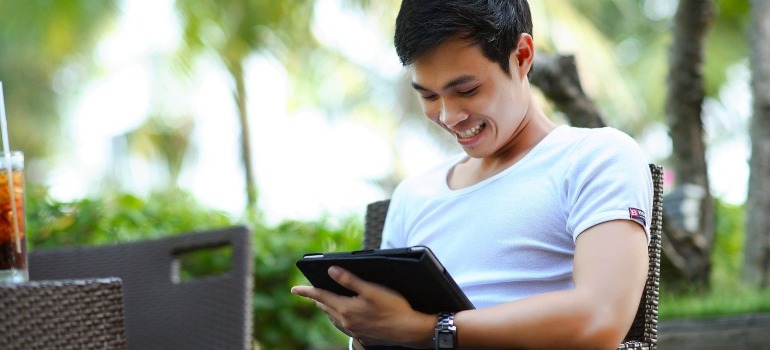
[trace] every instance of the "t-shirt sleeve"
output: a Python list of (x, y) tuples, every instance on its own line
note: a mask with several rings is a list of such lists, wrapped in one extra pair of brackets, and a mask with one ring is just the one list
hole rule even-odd
[(644, 228), (649, 244), (650, 238), (649, 229), (652, 211), (652, 182), (648, 162), (638, 145), (631, 137), (617, 130), (607, 128), (596, 134), (589, 136), (576, 146), (564, 179), (566, 196), (564, 197), (567, 215), (567, 229), (572, 235), (574, 240), (587, 229), (598, 224), (613, 220), (630, 220), (639, 224)]

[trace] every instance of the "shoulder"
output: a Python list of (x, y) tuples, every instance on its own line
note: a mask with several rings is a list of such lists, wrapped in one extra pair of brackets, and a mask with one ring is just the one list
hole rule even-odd
[(578, 145), (582, 148), (588, 147), (593, 148), (602, 148), (610, 146), (616, 146), (632, 148), (638, 148), (637, 142), (629, 135), (617, 129), (611, 127), (595, 128), (589, 128), (567, 127), (564, 133), (565, 137)]
[(568, 144), (569, 159), (573, 162), (578, 162), (601, 163), (610, 159), (631, 161), (632, 163), (637, 161), (646, 165), (647, 161), (646, 157), (637, 142), (629, 135), (617, 129), (609, 127), (599, 128), (583, 128), (569, 127), (563, 134)]
[(575, 140), (567, 158), (566, 177), (569, 181), (573, 180), (579, 183), (604, 183), (615, 181), (632, 182), (644, 185), (649, 181), (649, 160), (638, 144), (631, 136), (617, 129), (607, 127), (594, 129), (571, 128)]
[(541, 148), (541, 153), (549, 154), (556, 158), (565, 160), (568, 163), (582, 157), (592, 157), (598, 154), (631, 154), (638, 157), (642, 152), (636, 141), (629, 135), (617, 129), (609, 127), (599, 128), (582, 128), (563, 125), (550, 133), (542, 144), (537, 146)]

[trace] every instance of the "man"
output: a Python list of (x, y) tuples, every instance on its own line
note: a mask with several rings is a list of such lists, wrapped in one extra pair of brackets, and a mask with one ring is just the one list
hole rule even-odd
[(545, 349), (616, 348), (630, 327), (643, 290), (647, 271), (648, 222), (644, 215), (651, 212), (652, 186), (645, 158), (632, 138), (612, 128), (582, 129), (555, 125), (542, 111), (532, 94), (528, 78), (535, 54), (530, 11), (526, 0), (457, 1), (453, 0), (404, 0), (396, 22), (395, 45), (402, 63), (409, 69), (425, 115), (457, 138), (465, 153), (422, 175), (403, 181), (394, 193), (383, 233), (383, 248), (422, 245), (430, 247), (478, 309), (434, 316), (414, 311), (401, 296), (383, 286), (369, 283), (340, 268), (330, 268), (329, 275), (342, 285), (358, 293), (357, 297), (346, 297), (308, 286), (296, 286), (291, 292), (314, 300), (339, 328), (355, 339), (353, 345), (397, 345), (415, 348), (433, 348), (436, 325), (450, 322), (456, 327), (450, 334), (457, 348), (541, 348)]

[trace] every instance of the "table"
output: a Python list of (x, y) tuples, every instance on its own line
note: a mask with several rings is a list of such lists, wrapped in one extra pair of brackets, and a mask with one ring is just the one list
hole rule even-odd
[(12, 350), (59, 349), (126, 349), (124, 322), (122, 280), (118, 278), (99, 278), (93, 279), (34, 281), (18, 284), (0, 283), (0, 348)]

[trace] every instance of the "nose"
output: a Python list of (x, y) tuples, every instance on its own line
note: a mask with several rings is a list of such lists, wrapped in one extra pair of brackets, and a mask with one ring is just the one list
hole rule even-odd
[(468, 114), (459, 104), (455, 103), (451, 100), (445, 99), (442, 104), (442, 108), (440, 112), (441, 113), (439, 118), (442, 124), (448, 127), (451, 127), (459, 123), (468, 118)]

